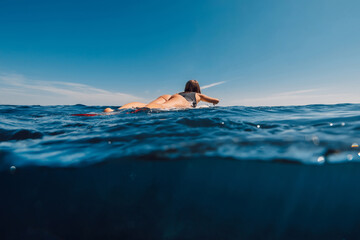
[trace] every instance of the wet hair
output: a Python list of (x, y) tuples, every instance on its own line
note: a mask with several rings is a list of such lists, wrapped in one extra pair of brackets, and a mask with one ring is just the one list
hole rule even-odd
[(184, 92), (192, 92), (201, 93), (200, 87), (198, 81), (194, 80), (190, 80), (186, 83), (185, 87)]

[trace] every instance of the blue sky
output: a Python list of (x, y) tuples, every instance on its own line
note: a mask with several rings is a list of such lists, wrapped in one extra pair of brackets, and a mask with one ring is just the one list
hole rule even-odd
[(204, 89), (203, 93), (221, 99), (221, 105), (291, 105), (296, 104), (360, 102), (360, 96), (357, 89), (360, 77), (360, 2), (353, 0), (322, 0), (302, 1), (288, 0), (186, 1), (75, 1), (40, 1), (0, 0), (0, 104), (58, 104), (121, 105), (130, 101), (148, 101), (162, 94), (172, 94), (182, 91), (186, 80), (197, 79), (202, 86), (223, 82), (215, 86)]

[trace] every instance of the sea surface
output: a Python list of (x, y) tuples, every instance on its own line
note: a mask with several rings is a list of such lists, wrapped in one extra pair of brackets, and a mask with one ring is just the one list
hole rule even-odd
[[(101, 113), (105, 106), (24, 106), (0, 105), (0, 239), (57, 239), (164, 239), (168, 240), (217, 239), (231, 240), (244, 239), (312, 239), (343, 240), (360, 239), (360, 104), (338, 104), (334, 105), (321, 105), (270, 107), (205, 107), (182, 110), (123, 110), (108, 114)], [(72, 115), (73, 114), (101, 114), (89, 117)]]
[(71, 116), (80, 113), (101, 113), (103, 106), (86, 106), (82, 105), (66, 106), (22, 106), (0, 105), (0, 158), (3, 171), (12, 166), (36, 165), (57, 167), (82, 166), (126, 157), (143, 158), (154, 160), (172, 160), (197, 157), (203, 159), (214, 157), (218, 159), (232, 159), (240, 161), (285, 161), (303, 164), (334, 164), (360, 161), (360, 133), (360, 104), (340, 104), (336, 105), (321, 105), (270, 107), (214, 107), (164, 111), (154, 110), (134, 112), (133, 110), (118, 111), (114, 113), (91, 117)]

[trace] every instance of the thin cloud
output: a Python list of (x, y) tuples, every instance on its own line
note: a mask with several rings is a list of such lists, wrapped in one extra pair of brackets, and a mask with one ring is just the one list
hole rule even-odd
[(204, 89), (213, 87), (221, 84), (226, 83), (226, 81), (222, 81), (214, 83), (208, 85), (202, 86), (201, 89)]
[(304, 94), (311, 93), (322, 90), (320, 89), (307, 89), (305, 90), (290, 91), (286, 92), (276, 94), (276, 95), (281, 96), (288, 96), (299, 95)]
[(235, 105), (258, 106), (277, 106), (296, 105), (319, 104), (328, 104), (343, 103), (345, 102), (350, 103), (359, 102), (359, 97), (349, 94), (345, 94), (337, 92), (329, 92), (329, 90), (323, 89), (306, 89), (302, 90), (283, 92), (279, 93), (262, 97), (246, 98), (228, 102), (228, 105)]
[(97, 88), (84, 84), (54, 81), (55, 82), (45, 81), (38, 81), (26, 79), (24, 76), (16, 74), (8, 75), (4, 74), (0, 76), (0, 104), (20, 104), (24, 105), (28, 104), (51, 105), (55, 105), (59, 104), (63, 105), (72, 104), (77, 104), (79, 103), (89, 105), (121, 105), (128, 102), (135, 101), (144, 101), (144, 99), (128, 94), (117, 92), (108, 91), (106, 90)]

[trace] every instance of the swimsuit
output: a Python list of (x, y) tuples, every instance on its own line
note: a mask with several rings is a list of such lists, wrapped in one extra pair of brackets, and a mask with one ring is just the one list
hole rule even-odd
[(196, 93), (194, 92), (180, 92), (182, 93), (177, 93), (186, 99), (191, 105), (191, 106), (195, 108), (197, 104), (196, 97)]

